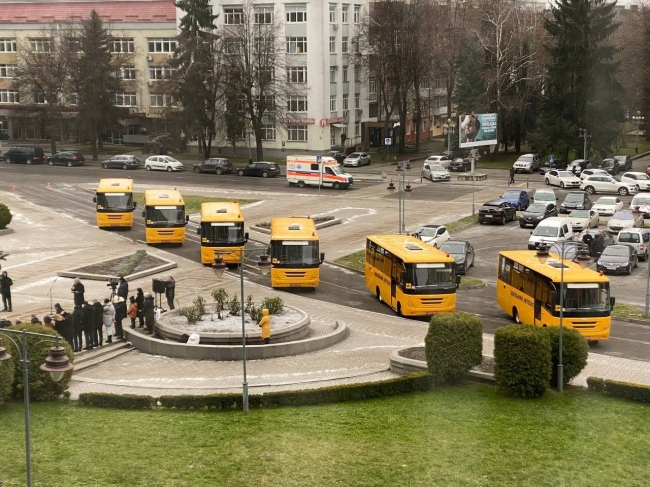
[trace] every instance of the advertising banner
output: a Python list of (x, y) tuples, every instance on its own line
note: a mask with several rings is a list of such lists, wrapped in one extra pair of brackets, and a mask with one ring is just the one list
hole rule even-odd
[(473, 147), (497, 144), (497, 113), (481, 114), (473, 114), (459, 116), (459, 148), (469, 148)]

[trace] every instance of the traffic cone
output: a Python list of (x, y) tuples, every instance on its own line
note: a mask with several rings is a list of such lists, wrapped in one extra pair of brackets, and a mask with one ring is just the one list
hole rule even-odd
[(46, 188), (46, 189), (51, 190), (52, 188), (50, 183), (48, 181)]

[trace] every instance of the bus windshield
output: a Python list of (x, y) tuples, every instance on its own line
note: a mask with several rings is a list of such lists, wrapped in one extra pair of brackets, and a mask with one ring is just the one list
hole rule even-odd
[(133, 197), (132, 193), (96, 193), (98, 209), (101, 205), (101, 210), (125, 211), (133, 210)]
[(201, 222), (201, 231), (202, 243), (217, 244), (225, 245), (230, 244), (244, 244), (244, 222)]
[(417, 264), (406, 264), (407, 278), (407, 283), (410, 282), (414, 289), (434, 288), (451, 289), (456, 289), (454, 263), (419, 263)]
[(609, 283), (565, 283), (564, 307), (566, 313), (579, 313), (585, 311), (592, 311), (607, 312), (610, 310), (609, 287)]
[(147, 226), (164, 227), (168, 227), (181, 225), (185, 225), (185, 207), (182, 205), (171, 205), (167, 206), (147, 206), (145, 215)]
[(271, 242), (271, 258), (274, 267), (314, 267), (320, 265), (319, 254), (319, 245), (318, 241), (275, 240)]

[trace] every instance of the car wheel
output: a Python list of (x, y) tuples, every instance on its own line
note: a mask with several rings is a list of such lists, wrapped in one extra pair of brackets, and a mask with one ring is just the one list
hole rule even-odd
[(513, 317), (513, 321), (518, 324), (522, 323), (521, 322), (518, 312), (517, 308), (515, 307), (513, 307), (513, 311), (512, 315)]
[(635, 188), (637, 192), (640, 192), (640, 186), (638, 185), (636, 185)]
[(26, 162), (27, 165), (31, 165), (32, 164), (32, 160), (31, 159), (27, 159)]
[(244, 174), (243, 170), (240, 170), (237, 172), (238, 176), (243, 176)]
[(563, 182), (560, 183), (560, 188), (562, 188), (562, 190), (565, 186)]
[(263, 171), (261, 174), (261, 175), (263, 178), (267, 178), (268, 177), (268, 173), (267, 171)]
[(221, 175), (223, 172), (224, 171), (220, 168), (216, 168), (215, 171), (215, 172), (217, 175)]
[(586, 186), (584, 190), (589, 194), (595, 194), (595, 191), (594, 187), (590, 186)]
[(148, 171), (151, 171), (151, 166), (148, 165), (144, 168)]
[(127, 170), (128, 169), (128, 165), (127, 164), (123, 164), (122, 167), (123, 170)]
[(504, 215), (501, 220), (500, 223), (501, 225), (505, 225), (506, 223), (506, 216)]
[(107, 169), (108, 165), (107, 167), (107, 164), (103, 163), (101, 164), (102, 168)]
[(340, 184), (338, 182), (334, 182), (332, 186), (333, 189), (340, 189)]
[(624, 273), (627, 275), (631, 275), (632, 271), (632, 265), (630, 265), (632, 264), (628, 265), (627, 271)]
[(305, 182), (301, 180), (302, 181), (298, 181), (298, 187), (303, 188), (305, 187)]
[(170, 167), (168, 167), (167, 170), (167, 172), (171, 172), (174, 170)]
[(628, 189), (624, 187), (620, 187), (622, 188), (619, 188), (618, 193), (619, 195), (624, 196), (628, 195), (629, 193)]
[(49, 163), (48, 164), (51, 166), (55, 165), (53, 164), (55, 163), (51, 160), (47, 162)]
[(193, 170), (196, 174), (200, 174), (201, 172), (201, 170), (197, 167), (196, 166)]
[(545, 183), (546, 185), (550, 185), (550, 180), (547, 178), (545, 178)]

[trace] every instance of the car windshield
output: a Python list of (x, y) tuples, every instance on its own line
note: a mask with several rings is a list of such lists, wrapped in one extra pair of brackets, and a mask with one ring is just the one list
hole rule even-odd
[(568, 283), (563, 287), (564, 291), (563, 301), (564, 305), (564, 310), (567, 312), (583, 310), (602, 311), (609, 311), (610, 304), (609, 301), (609, 283)]
[(600, 165), (602, 167), (608, 167), (612, 165), (615, 161), (612, 159), (606, 159), (602, 161)]
[(455, 276), (453, 263), (420, 263), (416, 264), (406, 264), (407, 278), (407, 282), (410, 281), (415, 289), (430, 288), (455, 288)]
[(639, 174), (635, 174), (637, 180), (646, 180), (650, 179), (650, 178), (648, 175), (641, 173), (637, 173)]
[(559, 227), (544, 226), (540, 225), (540, 226), (536, 227), (533, 232), (533, 236), (548, 237), (557, 237), (558, 235)]
[(551, 201), (551, 202), (555, 201), (555, 197), (554, 193), (546, 192), (537, 192), (534, 197), (535, 200), (542, 201)]
[(164, 159), (168, 162), (179, 162), (179, 161), (173, 158), (169, 157), (164, 157)]
[(445, 242), (440, 248), (443, 252), (447, 252), (451, 254), (464, 254), (465, 250), (465, 244), (456, 242)]
[(632, 206), (637, 205), (650, 205), (650, 197), (648, 196), (635, 196), (631, 204)]
[(584, 198), (583, 194), (579, 193), (581, 194), (569, 193), (566, 197), (564, 201), (570, 203), (583, 202)]
[(630, 221), (634, 219), (634, 214), (633, 216), (632, 212), (626, 211), (619, 211), (614, 214), (611, 218), (612, 219), (625, 220)]
[(507, 191), (500, 197), (503, 198), (513, 199), (517, 199), (520, 197), (520, 193), (517, 191)]
[(569, 215), (570, 217), (575, 218), (588, 218), (589, 216), (589, 211), (587, 210), (573, 210)]
[(336, 165), (329, 166), (332, 170), (334, 174), (339, 175), (345, 174), (344, 173), (340, 166), (338, 164)]
[(526, 211), (528, 212), (535, 213), (543, 213), (545, 212), (547, 207), (546, 204), (531, 204)]
[(430, 169), (432, 171), (444, 172), (446, 171), (444, 167), (442, 166), (436, 165), (432, 165)]
[(519, 162), (532, 162), (533, 159), (532, 156), (522, 156), (516, 161)]
[(629, 233), (621, 232), (618, 237), (618, 241), (620, 242), (629, 243), (639, 243), (640, 241), (640, 235), (637, 233)]
[(437, 231), (437, 227), (422, 227), (417, 231), (418, 235), (427, 237), (431, 236), (435, 236)]
[(611, 246), (612, 245), (605, 247), (605, 248), (602, 253), (602, 255), (616, 256), (628, 256), (630, 252), (627, 246)]
[(626, 160), (626, 156), (615, 156), (615, 159), (618, 161), (624, 161)]
[(604, 197), (597, 200), (596, 204), (608, 206), (611, 206), (616, 205), (616, 199), (614, 198)]
[(361, 156), (361, 154), (359, 153), (353, 153), (348, 156), (350, 158), (357, 158)]
[(559, 171), (558, 173), (559, 177), (568, 178), (574, 177), (573, 176), (573, 174), (571, 172), (567, 171)]
[(295, 267), (311, 267), (319, 265), (319, 241), (314, 241), (275, 240), (271, 242), (271, 258), (274, 266)]

